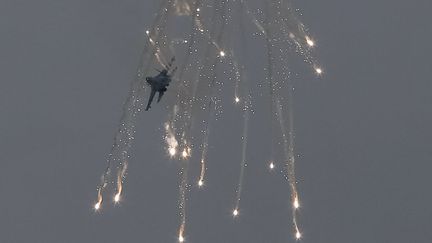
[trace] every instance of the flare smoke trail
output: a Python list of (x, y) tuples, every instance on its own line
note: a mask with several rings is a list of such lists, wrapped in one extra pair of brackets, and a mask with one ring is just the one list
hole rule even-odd
[[(198, 184), (200, 187), (204, 185), (205, 179), (205, 175), (207, 167), (206, 166), (209, 141), (210, 132), (211, 122), (213, 119), (214, 110), (211, 110), (209, 115), (209, 119), (204, 124), (205, 128), (203, 136), (202, 147), (200, 166), (201, 166), (200, 172), (200, 176), (198, 182)], [(212, 108), (210, 103), (209, 105), (210, 109), (215, 109), (214, 107)]]
[[(130, 89), (129, 94), (123, 106), (119, 127), (114, 137), (114, 141), (107, 159), (107, 165), (105, 170), (101, 177), (101, 182), (97, 188), (98, 199), (94, 209), (99, 209), (103, 200), (103, 195), (104, 191), (109, 184), (113, 182), (111, 177), (111, 173), (113, 164), (116, 164), (117, 169), (121, 171), (125, 170), (125, 162), (129, 156), (129, 152), (134, 139), (137, 113), (141, 111), (143, 107), (143, 96), (145, 91), (145, 87), (142, 83), (143, 77), (147, 73), (153, 62), (155, 57), (159, 50), (158, 45), (159, 41), (163, 38), (167, 19), (169, 14), (169, 11), (164, 11), (170, 2), (171, 1), (167, 0), (161, 3), (158, 14), (151, 30), (149, 33), (150, 39), (146, 44), (142, 52), (137, 71), (137, 75), (130, 85)], [(122, 180), (117, 182), (122, 182)]]
[(116, 193), (114, 197), (114, 202), (117, 203), (120, 201), (123, 190), (123, 181), (126, 177), (128, 162), (126, 158), (124, 158), (122, 163), (121, 165), (121, 169), (118, 170), (117, 177), (117, 189)]
[(243, 109), (244, 112), (243, 117), (243, 124), (242, 145), (242, 151), (240, 167), (240, 173), (239, 180), (236, 192), (236, 201), (235, 208), (233, 212), (234, 217), (235, 216), (239, 213), (239, 209), (241, 198), (244, 179), (245, 170), (247, 166), (247, 158), (246, 154), (247, 150), (248, 134), (248, 129), (250, 110), (250, 96), (249, 98), (245, 98), (245, 106)]
[[(227, 3), (225, 0), (220, 1), (216, 0), (213, 3), (214, 8), (213, 15), (211, 19), (212, 26), (211, 24), (210, 32), (204, 28), (204, 34), (208, 41), (205, 52), (204, 59), (204, 64), (200, 70), (198, 70), (198, 78), (196, 78), (192, 84), (192, 92), (185, 102), (183, 117), (180, 121), (180, 125), (182, 132), (181, 136), (183, 141), (188, 141), (192, 140), (192, 136), (191, 131), (193, 123), (193, 107), (201, 103), (203, 109), (210, 110), (210, 105), (215, 102), (215, 92), (217, 65), (220, 61), (214, 53), (213, 46), (217, 47), (218, 53), (222, 53), (220, 47), (222, 43), (223, 36), (226, 23), (225, 18)], [(203, 85), (209, 87), (208, 98), (205, 97), (197, 98), (197, 92), (203, 93), (204, 90)], [(217, 24), (220, 20), (220, 26), (218, 30)], [(207, 103), (207, 107), (203, 106)]]
[[(300, 239), (301, 235), (298, 224), (297, 217), (297, 210), (299, 207), (299, 199), (296, 185), (295, 166), (293, 114), (293, 86), (290, 77), (290, 71), (286, 72), (286, 67), (282, 66), (281, 70), (278, 74), (283, 76), (276, 79), (274, 71), (276, 63), (288, 65), (287, 58), (285, 57), (289, 50), (285, 44), (288, 39), (288, 44), (293, 43), (297, 52), (305, 58), (305, 62), (309, 63), (316, 69), (314, 62), (309, 50), (314, 46), (314, 43), (306, 33), (304, 26), (296, 17), (293, 13), (293, 9), (287, 1), (273, 2), (268, 1), (266, 7), (266, 17), (264, 27), (267, 50), (267, 79), (269, 86), (271, 105), (271, 118), (275, 116), (278, 121), (282, 135), (284, 158), (286, 162), (286, 174), (290, 187), (292, 206), (292, 221), (296, 239)], [(288, 111), (288, 134), (283, 117), (281, 99), (282, 86), (288, 80), (288, 103), (287, 107)], [(279, 58), (276, 60), (272, 49), (279, 49)], [(274, 136), (273, 125), (272, 126), (272, 138)], [(278, 34), (278, 29), (283, 31)], [(274, 152), (272, 148), (272, 157)], [(275, 167), (272, 162), (271, 166)]]
[[(183, 128), (184, 132), (183, 135), (189, 137), (189, 140), (192, 140), (191, 130), (193, 123), (193, 107), (199, 105), (201, 102), (201, 110), (207, 110), (208, 114), (207, 119), (203, 120), (202, 126), (204, 127), (203, 132), (202, 144), (201, 163), (200, 175), (198, 183), (200, 187), (203, 185), (205, 178), (206, 165), (211, 122), (213, 119), (217, 108), (216, 105), (217, 99), (215, 95), (216, 73), (217, 65), (219, 61), (212, 51), (213, 46), (221, 53), (220, 45), (222, 41), (225, 25), (224, 16), (226, 9), (226, 1), (221, 1), (219, 5), (215, 4), (219, 1), (214, 1), (214, 6), (219, 6), (214, 8), (213, 15), (211, 21), (212, 23), (209, 35), (207, 30), (202, 31), (206, 33), (206, 37), (208, 40), (204, 57), (204, 64), (198, 72), (199, 76), (193, 84), (193, 90), (189, 105), (188, 104), (186, 113), (188, 114), (183, 122)], [(206, 96), (199, 98), (197, 95), (198, 90), (203, 91), (203, 86), (207, 86), (209, 87), (207, 103), (206, 100)], [(219, 31), (216, 25), (218, 16), (221, 20), (221, 25)], [(201, 88), (199, 85), (198, 81), (201, 81)], [(217, 39), (212, 39), (214, 35)]]
[(288, 121), (288, 132), (287, 132), (285, 124), (283, 117), (282, 109), (282, 105), (280, 103), (280, 99), (276, 99), (277, 115), (279, 122), (282, 135), (283, 145), (284, 151), (284, 155), (286, 162), (286, 177), (289, 183), (290, 187), (292, 206), (292, 217), (294, 230), (296, 233), (296, 238), (300, 233), (297, 220), (297, 210), (299, 207), (299, 199), (297, 190), (296, 186), (295, 165), (294, 142), (293, 119), (293, 115), (292, 111), (293, 107), (292, 100), (292, 90), (288, 92)]
[(188, 187), (188, 164), (186, 160), (182, 162), (182, 167), (180, 173), (181, 177), (181, 181), (179, 187), (179, 215), (180, 219), (179, 234), (179, 240), (181, 243), (184, 239), (184, 234), (186, 226), (186, 199), (187, 201), (186, 195)]
[(266, 67), (267, 74), (266, 78), (268, 83), (268, 87), (270, 99), (270, 111), (271, 119), (270, 117), (271, 139), (272, 137), (271, 146), (271, 161), (275, 160), (274, 159), (274, 142), (273, 140), (275, 136), (274, 132), (273, 123), (275, 113), (274, 110), (275, 101), (274, 92), (275, 87), (274, 86), (274, 79), (273, 66), (274, 60), (272, 48), (273, 48), (273, 43), (272, 45), (273, 38), (271, 30), (271, 26), (274, 19), (271, 19), (270, 12), (271, 7), (271, 3), (267, 1), (266, 8), (266, 13), (264, 27), (265, 39), (267, 54), (267, 69)]

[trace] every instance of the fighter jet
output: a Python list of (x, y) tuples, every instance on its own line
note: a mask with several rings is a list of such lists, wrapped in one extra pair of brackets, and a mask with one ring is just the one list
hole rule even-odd
[(156, 70), (160, 72), (159, 73), (159, 74), (153, 77), (146, 77), (146, 80), (149, 86), (151, 86), (151, 91), (147, 106), (145, 110), (147, 111), (150, 107), (151, 109), (151, 104), (156, 93), (157, 92), (159, 93), (157, 101), (159, 103), (165, 91), (167, 91), (167, 87), (170, 83), (172, 79), (172, 77), (175, 72), (177, 68), (175, 68), (169, 73), (171, 67), (175, 59), (173, 58), (172, 58), (169, 64), (165, 66), (163, 70), (162, 71)]

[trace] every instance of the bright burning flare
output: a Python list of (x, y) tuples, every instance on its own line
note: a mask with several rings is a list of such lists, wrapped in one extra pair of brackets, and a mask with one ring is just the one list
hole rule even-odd
[(300, 206), (298, 198), (295, 198), (293, 203), (293, 207), (296, 209), (298, 209)]
[(182, 157), (184, 158), (188, 157), (188, 154), (186, 149), (184, 149), (182, 153)]
[(102, 192), (102, 188), (98, 188), (98, 200), (96, 204), (95, 203), (94, 208), (97, 212), (100, 208), (103, 200)]
[(234, 217), (237, 217), (239, 213), (238, 209), (233, 210), (233, 213), (232, 213)]
[(183, 149), (183, 150), (181, 155), (183, 159), (185, 159), (189, 157), (190, 157), (191, 153), (191, 148), (187, 146)]
[(315, 43), (312, 39), (311, 40), (309, 36), (306, 36), (306, 41), (309, 46), (310, 47), (314, 47)]
[(204, 183), (203, 180), (199, 180), (198, 182), (198, 186), (201, 187), (205, 184)]
[(184, 242), (184, 238), (181, 234), (178, 239), (180, 243), (181, 242)]
[(180, 243), (185, 241), (184, 236), (183, 238), (184, 229), (184, 225), (183, 223), (180, 227), (179, 233), (178, 240)]
[(178, 142), (175, 137), (174, 132), (169, 123), (165, 123), (165, 130), (166, 134), (165, 137), (165, 141), (167, 145), (168, 149), (168, 154), (172, 157), (174, 157), (177, 153)]
[(302, 235), (301, 236), (300, 230), (299, 232), (297, 229), (296, 234), (295, 236), (297, 240), (301, 239)]
[(98, 202), (94, 205), (94, 208), (97, 212), (100, 208), (101, 204), (102, 203)]
[(269, 166), (270, 170), (273, 170), (275, 167), (274, 163), (272, 162), (270, 162)]
[(114, 197), (114, 202), (117, 203), (121, 200), (120, 199), (122, 192), (122, 178), (124, 175), (126, 171), (127, 165), (127, 163), (125, 163), (123, 169), (118, 173), (117, 182), (117, 192), (115, 196)]
[(320, 75), (324, 72), (323, 71), (321, 68), (317, 67), (316, 66), (315, 70), (318, 75)]
[(120, 201), (120, 192), (118, 192), (114, 197), (114, 202), (117, 203)]
[(221, 57), (225, 57), (225, 55), (226, 55), (224, 51), (220, 51), (220, 53), (219, 53)]
[(176, 154), (177, 153), (176, 148), (172, 147), (168, 149), (169, 155), (172, 157), (174, 157)]
[(236, 96), (235, 98), (235, 102), (238, 103), (240, 102), (240, 98)]

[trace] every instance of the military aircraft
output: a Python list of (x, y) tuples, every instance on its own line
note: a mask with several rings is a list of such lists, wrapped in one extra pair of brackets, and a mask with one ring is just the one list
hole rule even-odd
[(174, 57), (173, 57), (170, 62), (166, 65), (162, 71), (156, 70), (160, 73), (159, 74), (153, 77), (146, 77), (147, 84), (151, 86), (151, 91), (147, 106), (145, 110), (149, 110), (150, 107), (151, 109), (151, 104), (156, 93), (157, 92), (159, 93), (157, 101), (159, 103), (165, 91), (167, 91), (167, 87), (170, 83), (172, 79), (172, 77), (175, 72), (177, 68), (177, 67), (172, 70), (170, 74), (169, 72), (175, 59)]

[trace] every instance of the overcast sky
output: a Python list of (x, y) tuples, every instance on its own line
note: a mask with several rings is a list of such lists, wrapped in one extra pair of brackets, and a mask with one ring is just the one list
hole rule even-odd
[[(134, 75), (145, 37), (144, 32), (151, 24), (156, 5), (143, 0), (103, 0), (86, 1), (42, 0), (37, 1), (1, 0), (0, 8), (0, 242), (10, 243), (143, 242), (176, 242), (177, 231), (178, 165), (166, 157), (163, 146), (161, 125), (166, 117), (165, 110), (155, 105), (151, 111), (140, 115), (123, 202), (117, 208), (108, 202), (101, 213), (95, 213), (92, 208), (96, 195), (96, 187), (121, 114), (121, 108)], [(432, 242), (432, 146), (432, 82), (432, 65), (430, 59), (432, 52), (431, 1), (374, 0), (354, 1), (333, 0), (323, 1), (295, 1), (303, 14), (302, 19), (318, 42), (316, 53), (325, 69), (325, 76), (316, 80), (311, 73), (301, 73), (306, 79), (296, 85), (295, 112), (296, 150), (300, 157), (297, 161), (297, 174), (302, 205), (299, 216), (304, 242), (315, 243), (427, 243)], [(242, 124), (233, 125), (230, 112), (214, 125), (206, 190), (200, 191), (193, 187), (189, 193), (186, 237), (188, 242), (199, 243), (241, 242), (262, 243), (295, 242), (290, 225), (290, 207), (288, 186), (280, 176), (268, 172), (265, 162), (268, 157), (259, 152), (265, 144), (259, 139), (269, 131), (261, 126), (266, 120), (258, 110), (251, 120), (250, 146), (248, 150), (249, 165), (244, 186), (241, 217), (233, 221), (231, 214), (238, 174), (239, 144), (228, 139)]]

